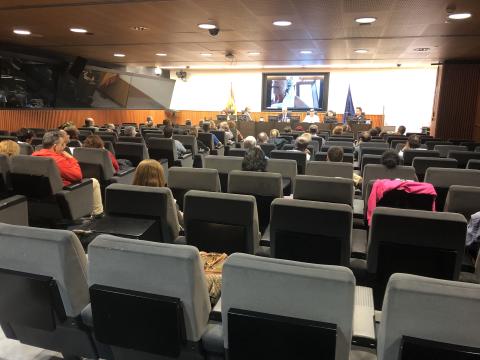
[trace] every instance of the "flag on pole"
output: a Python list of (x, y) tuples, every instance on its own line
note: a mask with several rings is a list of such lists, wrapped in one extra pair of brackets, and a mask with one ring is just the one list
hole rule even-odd
[(237, 112), (237, 107), (236, 107), (232, 83), (231, 82), (230, 95), (230, 96), (227, 102), (226, 108), (225, 110), (234, 114), (238, 113)]
[(343, 123), (346, 123), (348, 117), (353, 116), (355, 113), (355, 111), (353, 103), (351, 94), (350, 85), (349, 86), (346, 101), (346, 103), (343, 118)]

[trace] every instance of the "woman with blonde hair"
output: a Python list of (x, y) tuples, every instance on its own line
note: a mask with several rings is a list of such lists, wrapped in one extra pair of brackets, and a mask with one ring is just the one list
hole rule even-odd
[(20, 146), (15, 142), (11, 140), (5, 140), (0, 142), (0, 154), (3, 154), (9, 156), (7, 157), (15, 156), (20, 154)]

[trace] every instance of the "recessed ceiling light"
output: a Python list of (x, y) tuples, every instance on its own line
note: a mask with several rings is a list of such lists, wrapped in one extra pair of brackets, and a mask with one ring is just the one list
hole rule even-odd
[(354, 20), (358, 23), (363, 24), (370, 24), (376, 21), (377, 19), (374, 17), (363, 17), (361, 18), (357, 18)]
[(23, 29), (14, 29), (13, 32), (18, 35), (31, 35), (31, 31)]
[(120, 53), (114, 53), (113, 56), (116, 57), (124, 57), (127, 55)]
[(366, 49), (357, 49), (353, 51), (356, 53), (363, 54), (369, 53), (368, 52), (368, 50)]
[(248, 52), (248, 55), (255, 56), (257, 56), (261, 54), (260, 52)]
[(209, 57), (212, 56), (212, 53), (201, 53), (200, 55), (205, 57)]
[(157, 57), (158, 56), (164, 57), (168, 55), (165, 53), (156, 53)]
[(215, 29), (217, 26), (215, 24), (209, 23), (200, 23), (202, 24), (198, 24), (198, 27), (202, 29), (209, 30)]
[(299, 52), (302, 54), (312, 54), (312, 51), (310, 50), (303, 50)]
[(70, 28), (70, 31), (76, 33), (87, 33), (88, 31), (86, 29), (80, 28)]
[(426, 52), (430, 50), (430, 48), (426, 47), (418, 47), (420, 48), (415, 48), (414, 51), (419, 52)]
[(287, 20), (278, 20), (273, 22), (273, 25), (281, 27), (284, 27), (292, 25), (292, 22)]
[(135, 26), (130, 28), (133, 30), (138, 31), (145, 31), (149, 30), (149, 28), (144, 26)]
[(473, 15), (470, 13), (454, 13), (456, 14), (452, 14), (448, 15), (448, 18), (454, 20), (461, 20), (470, 18)]

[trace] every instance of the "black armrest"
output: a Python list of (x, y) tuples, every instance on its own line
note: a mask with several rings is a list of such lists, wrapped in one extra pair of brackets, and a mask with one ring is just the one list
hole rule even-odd
[(135, 171), (135, 167), (131, 167), (123, 170), (119, 170), (115, 175), (116, 176), (124, 176)]
[(25, 196), (19, 195), (13, 195), (13, 196), (6, 198), (0, 200), (0, 209), (5, 209), (23, 202), (27, 201), (27, 199)]
[(81, 182), (73, 183), (69, 185), (63, 187), (64, 190), (72, 191), (79, 188), (92, 184), (92, 179), (82, 179)]

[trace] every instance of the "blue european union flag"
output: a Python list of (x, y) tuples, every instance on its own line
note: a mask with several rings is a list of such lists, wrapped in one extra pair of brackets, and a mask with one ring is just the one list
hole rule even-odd
[(346, 102), (345, 109), (343, 117), (343, 123), (346, 123), (348, 117), (353, 116), (355, 113), (355, 111), (353, 103), (351, 94), (350, 85), (349, 85), (347, 97)]

